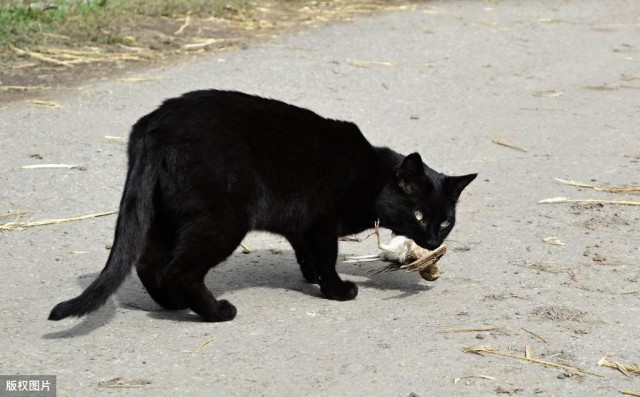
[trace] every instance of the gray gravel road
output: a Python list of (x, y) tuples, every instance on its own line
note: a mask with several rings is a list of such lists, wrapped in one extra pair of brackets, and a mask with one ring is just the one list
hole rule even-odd
[[(239, 310), (235, 321), (221, 324), (202, 323), (190, 312), (160, 312), (134, 275), (100, 311), (82, 320), (45, 321), (53, 304), (76, 295), (102, 270), (113, 234), (114, 216), (0, 233), (0, 374), (57, 374), (59, 396), (119, 395), (190, 396), (407, 396), (481, 396), (505, 393), (528, 396), (614, 396), (624, 389), (640, 391), (640, 379), (596, 364), (605, 355), (624, 364), (640, 364), (639, 207), (605, 204), (537, 204), (548, 197), (640, 201), (638, 194), (611, 193), (561, 184), (553, 178), (572, 179), (596, 185), (640, 185), (640, 40), (640, 4), (637, 0), (493, 1), (433, 1), (398, 12), (307, 31), (240, 50), (201, 58), (194, 62), (127, 75), (151, 78), (146, 81), (88, 81), (81, 90), (48, 93), (41, 98), (58, 102), (62, 108), (46, 110), (21, 101), (0, 109), (0, 211), (24, 210), (26, 220), (67, 217), (117, 209), (125, 174), (125, 145), (105, 136), (126, 137), (131, 125), (165, 98), (207, 87), (241, 90), (298, 104), (330, 117), (355, 121), (374, 144), (390, 146), (402, 152), (418, 150), (433, 168), (456, 174), (480, 172), (459, 203), (458, 223), (449, 244), (453, 251), (442, 260), (443, 277), (431, 284), (412, 274), (368, 275), (377, 264), (341, 264), (338, 271), (361, 287), (357, 300), (343, 303), (322, 299), (317, 287), (304, 283), (289, 246), (278, 237), (252, 233), (246, 240), (253, 252), (236, 254), (209, 274), (206, 282), (215, 294), (234, 303)], [(509, 357), (466, 353), (464, 346), (489, 345), (499, 351), (523, 357), (527, 344), (533, 357), (581, 368), (602, 377), (544, 366)], [(341, 254), (366, 254), (376, 250), (372, 240), (341, 243)], [(116, 389), (98, 383), (119, 376), (129, 385), (140, 379), (150, 382), (138, 388)], [(67, 163), (83, 165), (87, 169), (21, 169), (24, 164)], [(443, 332), (444, 328), (470, 329), (501, 326), (495, 331)], [(498, 145), (494, 139), (522, 148), (527, 152)]]

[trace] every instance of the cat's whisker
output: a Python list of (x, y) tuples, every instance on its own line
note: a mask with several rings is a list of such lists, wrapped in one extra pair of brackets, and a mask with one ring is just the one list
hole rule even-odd
[(468, 245), (464, 243), (457, 240), (448, 239), (444, 242), (449, 246), (455, 251), (467, 251), (471, 249)]
[(448, 252), (452, 254), (447, 256), (453, 263), (457, 265), (461, 265), (465, 263), (465, 261), (460, 253), (471, 250), (470, 246), (458, 240), (446, 239), (445, 243), (451, 248)]
[(457, 265), (459, 265), (463, 263), (460, 253), (455, 250), (451, 250), (448, 252), (452, 254), (447, 256), (451, 262)]

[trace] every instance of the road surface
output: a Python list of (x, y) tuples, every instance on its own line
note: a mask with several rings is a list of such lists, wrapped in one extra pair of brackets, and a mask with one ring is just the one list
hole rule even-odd
[[(239, 313), (235, 321), (218, 324), (202, 323), (193, 313), (159, 311), (134, 274), (101, 310), (82, 320), (45, 321), (53, 304), (77, 295), (103, 268), (113, 234), (114, 216), (0, 233), (0, 374), (57, 374), (58, 396), (116, 395), (191, 396), (488, 396), (499, 394), (534, 396), (615, 396), (623, 389), (640, 391), (640, 379), (597, 364), (606, 353), (610, 362), (640, 365), (639, 206), (593, 203), (538, 204), (539, 199), (558, 198), (640, 201), (638, 194), (606, 192), (559, 183), (554, 177), (599, 186), (640, 185), (640, 34), (640, 3), (634, 0), (478, 1), (430, 1), (402, 11), (304, 31), (240, 50), (207, 56), (187, 63), (130, 73), (119, 79), (82, 82), (83, 89), (44, 93), (41, 99), (55, 102), (61, 108), (42, 108), (26, 102), (14, 102), (0, 110), (0, 212), (24, 211), (23, 220), (62, 218), (117, 209), (126, 170), (125, 141), (131, 125), (165, 99), (194, 89), (213, 88), (239, 90), (288, 101), (328, 117), (355, 121), (372, 143), (407, 153), (417, 150), (433, 168), (452, 174), (480, 173), (460, 199), (457, 223), (441, 266), (445, 274), (436, 282), (424, 282), (415, 274), (368, 274), (379, 264), (339, 264), (339, 273), (361, 287), (356, 301), (336, 302), (321, 298), (318, 287), (304, 283), (290, 247), (281, 237), (253, 233), (245, 241), (252, 251), (245, 255), (239, 251), (208, 275), (207, 284), (214, 294), (235, 304)], [(490, 353), (479, 355), (465, 352), (465, 347), (487, 345), (499, 352), (524, 358), (526, 345), (534, 358), (583, 369), (597, 376)], [(375, 241), (341, 242), (341, 255), (375, 253)], [(78, 163), (83, 169), (21, 169), (25, 164)], [(117, 377), (132, 388), (124, 390), (101, 383)]]

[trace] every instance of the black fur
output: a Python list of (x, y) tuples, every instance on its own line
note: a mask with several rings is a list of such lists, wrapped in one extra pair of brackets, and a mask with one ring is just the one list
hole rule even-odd
[[(79, 296), (56, 305), (48, 319), (57, 320), (70, 316), (82, 316), (100, 307), (125, 279), (134, 263), (142, 282), (154, 300), (167, 309), (189, 308), (207, 321), (224, 321), (234, 319), (237, 310), (228, 301), (215, 299), (203, 282), (207, 272), (230, 255), (250, 230), (263, 230), (285, 236), (291, 243), (305, 279), (320, 286), (322, 292), (328, 299), (349, 300), (357, 296), (357, 287), (349, 281), (342, 281), (335, 270), (339, 237), (369, 229), (378, 218), (382, 226), (413, 239), (421, 246), (433, 249), (441, 244), (455, 223), (455, 206), (461, 192), (477, 174), (450, 178), (427, 167), (416, 152), (405, 157), (387, 148), (372, 147), (353, 123), (326, 119), (312, 112), (277, 101), (235, 92), (210, 90), (192, 92), (164, 102), (158, 109), (142, 118), (134, 125), (128, 146), (129, 168), (116, 227), (114, 244), (102, 274)], [(416, 210), (425, 216), (421, 222), (416, 217)]]

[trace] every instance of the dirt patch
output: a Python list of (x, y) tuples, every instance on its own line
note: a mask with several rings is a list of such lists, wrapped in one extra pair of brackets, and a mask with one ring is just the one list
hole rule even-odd
[(590, 258), (594, 264), (600, 265), (613, 266), (628, 266), (630, 265), (627, 261), (622, 260), (618, 257), (620, 253), (610, 248), (601, 246), (600, 244), (595, 244), (593, 245), (587, 245), (583, 252), (583, 256)]
[(543, 306), (535, 308), (531, 313), (536, 317), (553, 321), (569, 321), (578, 322), (582, 321), (587, 314), (587, 312), (563, 306)]
[(606, 217), (597, 216), (589, 218), (589, 219), (582, 223), (582, 226), (590, 230), (594, 230), (598, 229), (602, 227), (610, 227), (617, 228), (621, 226), (627, 226), (631, 224), (617, 214), (613, 214), (612, 216)]
[(496, 294), (486, 295), (481, 299), (484, 301), (504, 301), (510, 299), (518, 299), (522, 300), (527, 298), (523, 297), (522, 297), (512, 293), (507, 294), (505, 293), (503, 294)]
[(574, 214), (580, 214), (584, 211), (593, 210), (601, 211), (604, 206), (604, 204), (600, 203), (575, 203), (571, 205), (570, 209), (571, 208)]

